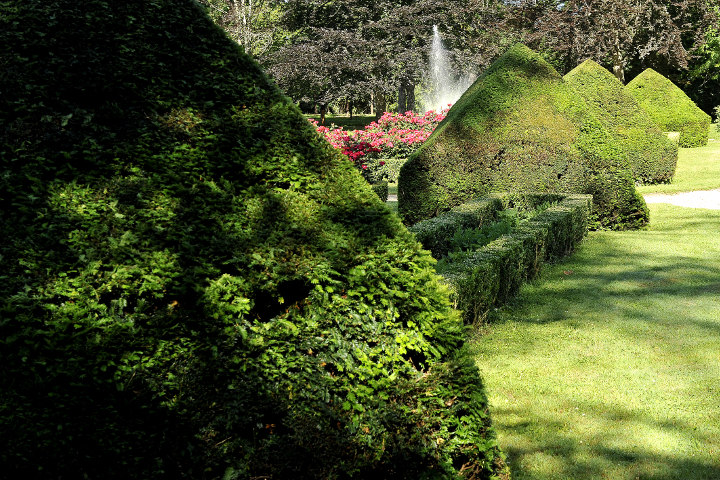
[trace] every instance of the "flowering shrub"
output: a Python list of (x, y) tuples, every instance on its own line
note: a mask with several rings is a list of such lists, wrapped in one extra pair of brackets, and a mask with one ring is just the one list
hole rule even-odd
[(420, 115), (409, 111), (403, 114), (386, 112), (376, 121), (369, 124), (362, 130), (344, 131), (342, 127), (326, 127), (317, 125), (317, 121), (310, 119), (320, 133), (336, 148), (341, 149), (343, 154), (347, 156), (363, 174), (368, 181), (375, 179), (369, 166), (384, 165), (383, 159), (398, 158), (406, 158), (416, 150), (431, 134), (437, 126), (445, 117), (450, 106), (448, 103), (448, 108), (437, 112), (432, 110)]

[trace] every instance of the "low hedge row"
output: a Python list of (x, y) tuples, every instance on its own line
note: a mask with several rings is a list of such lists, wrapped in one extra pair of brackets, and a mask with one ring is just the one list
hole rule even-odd
[[(588, 195), (526, 194), (498, 194), (478, 200), (472, 203), (496, 206), (500, 202), (503, 207), (532, 208), (545, 202), (560, 202), (537, 216), (518, 226), (514, 232), (503, 236), (477, 251), (461, 254), (451, 261), (439, 262), (436, 270), (443, 276), (451, 291), (451, 298), (455, 308), (463, 311), (463, 318), (466, 323), (473, 323), (484, 318), (491, 307), (504, 303), (516, 294), (523, 282), (536, 276), (544, 262), (567, 255), (585, 235), (588, 229), (588, 220), (592, 206), (592, 197)], [(414, 227), (422, 232), (417, 238), (432, 240), (425, 248), (447, 252), (447, 246), (441, 246), (439, 235), (433, 236), (428, 233), (433, 230), (448, 232), (447, 238), (451, 238), (450, 228), (439, 218)], [(457, 219), (455, 232), (462, 227), (460, 219), (455, 211), (442, 216)]]
[(396, 183), (402, 166), (407, 160), (407, 158), (372, 158), (365, 160), (365, 164), (370, 172), (369, 176), (372, 182), (378, 182), (382, 180), (386, 180), (390, 183)]
[(438, 259), (448, 254), (451, 248), (448, 240), (461, 228), (478, 228), (497, 218), (497, 212), (503, 208), (502, 195), (490, 195), (460, 205), (441, 215), (418, 223), (408, 228), (411, 232), (415, 233), (417, 240)]
[(386, 181), (381, 181), (370, 185), (372, 189), (384, 203), (387, 201), (389, 193), (388, 182)]

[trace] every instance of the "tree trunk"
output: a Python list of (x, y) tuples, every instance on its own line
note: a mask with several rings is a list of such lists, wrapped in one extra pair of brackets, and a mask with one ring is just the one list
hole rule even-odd
[(374, 115), (374, 94), (375, 93), (371, 92), (370, 97), (370, 115)]
[(323, 126), (324, 126), (325, 119), (325, 115), (327, 110), (327, 107), (325, 103), (322, 103), (320, 109), (320, 125)]
[(348, 102), (348, 108), (349, 118), (352, 119), (353, 117), (353, 103), (350, 99)]
[(375, 112), (375, 119), (377, 120), (382, 116), (386, 109), (386, 101), (384, 93), (378, 89), (374, 91), (373, 100)]
[(624, 85), (625, 83), (624, 71), (622, 53), (620, 50), (619, 39), (616, 38), (615, 44), (613, 48), (612, 54), (613, 66), (613, 72), (617, 79)]
[(406, 83), (404, 80), (400, 82), (398, 89), (398, 101), (397, 114), (404, 114), (407, 110), (406, 87)]
[(409, 82), (406, 86), (406, 105), (407, 111), (415, 111), (415, 85)]

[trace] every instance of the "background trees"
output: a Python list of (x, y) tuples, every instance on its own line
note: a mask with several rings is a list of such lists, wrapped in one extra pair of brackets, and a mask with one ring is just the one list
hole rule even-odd
[(228, 33), (231, 38), (243, 47), (246, 52), (257, 58), (266, 55), (281, 41), (283, 32), (280, 26), (280, 21), (283, 11), (282, 4), (274, 0), (201, 0), (208, 8), (208, 12), (212, 19)]
[(203, 0), (209, 7), (214, 19), (266, 67), (285, 92), (297, 101), (303, 100), (321, 105), (334, 104), (345, 110), (355, 108), (381, 112), (392, 107), (402, 111), (423, 108), (422, 95), (428, 88), (427, 67), (433, 25), (438, 25), (446, 49), (450, 52), (452, 67), (456, 75), (478, 75), (514, 42), (521, 41), (538, 51), (564, 74), (589, 57), (612, 71), (620, 81), (628, 81), (649, 66), (678, 83), (707, 112), (718, 102), (720, 42), (717, 29), (718, 9), (710, 0), (526, 0), (332, 0)]
[(546, 1), (522, 0), (520, 4), (510, 10), (508, 25), (520, 30), (528, 43), (536, 48), (552, 50), (570, 68), (589, 58), (609, 65), (617, 78), (625, 83), (625, 72), (629, 65), (652, 62), (665, 64), (669, 67), (679, 69), (687, 68), (692, 51), (703, 44), (705, 34), (715, 17), (708, 0), (637, 0), (630, 2), (623, 0), (552, 0)]

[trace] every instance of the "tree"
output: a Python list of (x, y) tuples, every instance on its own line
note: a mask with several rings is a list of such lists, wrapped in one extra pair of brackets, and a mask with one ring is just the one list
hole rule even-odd
[(710, 28), (706, 36), (706, 41), (695, 53), (695, 57), (683, 78), (686, 85), (684, 89), (690, 98), (702, 109), (708, 113), (712, 112), (717, 115), (713, 110), (720, 105), (720, 28)]
[(287, 3), (283, 22), (286, 29), (297, 33), (292, 42), (279, 50), (269, 63), (270, 71), (282, 88), (293, 97), (327, 101), (343, 98), (351, 100), (362, 99), (372, 96), (377, 113), (383, 113), (388, 98), (397, 95), (398, 111), (413, 110), (415, 86), (422, 81), (427, 65), (427, 60), (433, 25), (439, 25), (454, 57), (456, 70), (475, 73), (497, 57), (500, 49), (496, 48), (498, 36), (486, 34), (497, 22), (498, 14), (503, 8), (501, 2), (484, 0), (465, 2), (457, 0), (385, 0), (374, 2), (363, 0), (340, 0), (330, 3), (318, 0), (291, 0)]
[(511, 12), (508, 24), (524, 31), (527, 41), (536, 47), (541, 46), (559, 53), (569, 59), (571, 64), (577, 64), (588, 58), (611, 64), (614, 75), (624, 83), (626, 66), (633, 60), (642, 60), (652, 54), (665, 58), (670, 64), (678, 68), (687, 68), (691, 50), (702, 45), (706, 30), (717, 17), (707, 0), (637, 0), (629, 2), (622, 0), (552, 0), (546, 1), (522, 0)]
[(232, 39), (242, 46), (246, 52), (256, 58), (261, 57), (269, 52), (277, 41), (279, 30), (279, 23), (282, 13), (281, 5), (272, 0), (200, 0), (209, 8), (208, 13), (215, 23), (222, 27)]

